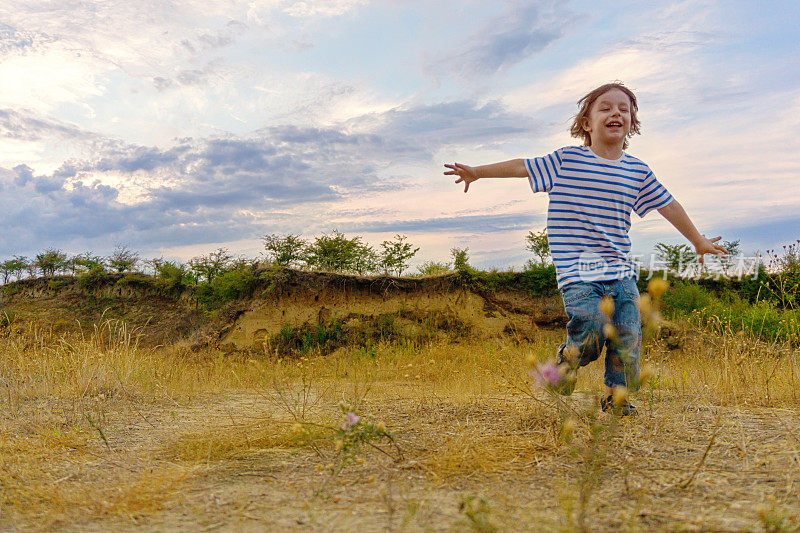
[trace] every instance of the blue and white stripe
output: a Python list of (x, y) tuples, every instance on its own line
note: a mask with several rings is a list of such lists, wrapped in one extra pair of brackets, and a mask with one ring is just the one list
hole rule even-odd
[(637, 277), (636, 263), (629, 257), (631, 245), (629, 235), (631, 210), (643, 218), (649, 211), (666, 206), (673, 198), (664, 186), (660, 184), (648, 166), (638, 159), (625, 153), (617, 160), (609, 160), (598, 157), (586, 146), (562, 148), (546, 156), (524, 160), (532, 191), (549, 193), (547, 232), (559, 288), (578, 281), (599, 281)]

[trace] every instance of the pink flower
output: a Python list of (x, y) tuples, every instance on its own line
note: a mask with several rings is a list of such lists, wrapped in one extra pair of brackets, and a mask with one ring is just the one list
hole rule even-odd
[(346, 430), (356, 425), (359, 421), (359, 417), (352, 412), (348, 412), (345, 423), (343, 425), (341, 429)]
[(563, 378), (558, 366), (552, 361), (547, 361), (542, 363), (537, 364), (535, 368), (530, 371), (531, 377), (536, 381), (539, 386), (546, 387), (553, 387), (558, 385)]

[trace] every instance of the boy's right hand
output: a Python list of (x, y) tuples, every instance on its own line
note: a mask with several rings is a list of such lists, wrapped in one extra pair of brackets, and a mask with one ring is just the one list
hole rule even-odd
[(455, 183), (464, 182), (464, 192), (466, 193), (471, 183), (479, 179), (474, 168), (463, 164), (455, 163), (451, 164), (445, 164), (444, 166), (452, 170), (443, 172), (446, 175), (455, 175), (459, 176)]

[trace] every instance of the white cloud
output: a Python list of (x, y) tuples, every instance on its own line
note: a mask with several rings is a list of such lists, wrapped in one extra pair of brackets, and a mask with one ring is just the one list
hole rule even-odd
[(272, 26), (275, 15), (279, 13), (283, 13), (297, 19), (314, 19), (335, 17), (343, 15), (361, 6), (369, 4), (369, 0), (336, 0), (314, 1), (290, 0), (255, 0), (248, 3), (246, 14), (247, 20), (255, 24), (263, 26)]
[(60, 105), (67, 103), (79, 103), (94, 96), (102, 95), (105, 90), (100, 78), (110, 70), (109, 65), (92, 59), (84, 60), (75, 52), (64, 49), (64, 43), (59, 42), (48, 45), (45, 50), (35, 54), (19, 55), (12, 55), (0, 63), (0, 79), (8, 80), (0, 94), (0, 107), (32, 109), (43, 114), (53, 113)]
[(294, 17), (311, 17), (316, 16), (329, 17), (340, 16), (360, 6), (369, 4), (369, 0), (329, 0), (324, 2), (314, 1), (298, 1), (289, 3), (282, 11)]

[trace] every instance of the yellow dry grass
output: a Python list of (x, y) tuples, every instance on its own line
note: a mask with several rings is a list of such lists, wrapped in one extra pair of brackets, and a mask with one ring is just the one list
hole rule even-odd
[[(548, 530), (753, 529), (792, 530), (800, 510), (800, 426), (797, 399), (800, 372), (796, 351), (733, 334), (718, 336), (692, 331), (683, 350), (671, 351), (658, 341), (649, 338), (642, 359), (654, 367), (655, 378), (634, 397), (641, 416), (620, 422), (596, 411), (602, 387), (602, 363), (581, 369), (575, 396), (563, 399), (532, 388), (525, 361), (551, 358), (564, 332), (541, 330), (533, 343), (506, 341), (388, 345), (342, 349), (325, 357), (277, 359), (262, 354), (228, 355), (213, 351), (192, 352), (174, 346), (143, 350), (123, 323), (107, 322), (80, 336), (55, 336), (33, 323), (24, 334), (0, 339), (3, 415), (0, 424), (0, 528), (25, 530), (130, 528), (183, 529), (217, 526), (242, 529), (383, 530)], [(376, 424), (383, 422), (395, 439), (401, 455), (385, 440), (364, 445), (345, 457), (337, 451), (338, 429), (345, 419), (341, 406)], [(566, 439), (564, 421), (575, 425)]]

